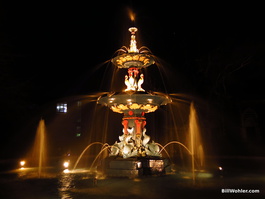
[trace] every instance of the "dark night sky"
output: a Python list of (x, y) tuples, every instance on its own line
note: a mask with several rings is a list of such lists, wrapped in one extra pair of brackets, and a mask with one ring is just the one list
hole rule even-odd
[[(160, 4), (137, 3), (137, 1), (132, 1), (128, 3), (97, 3), (93, 5), (69, 2), (70, 3), (27, 2), (3, 3), (1, 21), (1, 54), (3, 83), (8, 85), (4, 88), (17, 89), (33, 100), (44, 102), (48, 99), (60, 97), (71, 93), (78, 85), (80, 78), (91, 78), (90, 74), (97, 65), (111, 58), (116, 50), (123, 45), (128, 45), (129, 35), (127, 31), (131, 24), (126, 12), (129, 5), (136, 11), (136, 26), (140, 28), (139, 35), (142, 43), (150, 48), (154, 54), (173, 66), (186, 79), (191, 79), (196, 86), (204, 81), (212, 81), (221, 73), (231, 85), (244, 84), (248, 79), (258, 81), (263, 60), (264, 44), (262, 25), (258, 23), (262, 16), (250, 14), (250, 10), (241, 10), (242, 8), (229, 8), (225, 10), (216, 5), (208, 8), (187, 7), (182, 5)], [(93, 90), (93, 86), (87, 89), (87, 91)], [(241, 68), (240, 64), (247, 64)]]
[(124, 45), (129, 46), (129, 34), (127, 30), (132, 24), (129, 19), (127, 12), (130, 7), (136, 14), (136, 20), (135, 25), (139, 28), (138, 43), (149, 47), (155, 55), (164, 60), (171, 69), (170, 75), (178, 77), (176, 81), (170, 82), (171, 86), (168, 91), (177, 92), (185, 92), (197, 95), (207, 100), (212, 96), (228, 99), (263, 99), (265, 78), (264, 72), (265, 56), (264, 25), (263, 20), (265, 16), (259, 5), (229, 5), (217, 3), (210, 5), (196, 4), (198, 5), (177, 4), (173, 1), (105, 1), (84, 3), (73, 1), (7, 1), (0, 4), (0, 67), (1, 113), (2, 126), (11, 131), (21, 125), (20, 121), (22, 117), (29, 115), (45, 104), (53, 100), (70, 95), (83, 94), (99, 90), (100, 79), (104, 70), (97, 69), (103, 62), (111, 58), (116, 50)]

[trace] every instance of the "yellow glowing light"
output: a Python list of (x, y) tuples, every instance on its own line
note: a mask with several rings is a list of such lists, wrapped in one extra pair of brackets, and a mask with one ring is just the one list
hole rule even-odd
[(149, 104), (142, 106), (141, 109), (149, 112), (153, 112), (157, 110), (158, 106), (154, 106)]
[(138, 60), (139, 59), (139, 55), (134, 55), (132, 59), (134, 60)]
[(122, 113), (124, 113), (120, 110), (122, 109), (117, 108), (119, 107), (112, 106), (111, 109), (113, 112)]
[(121, 104), (116, 108), (123, 110), (127, 110), (130, 109), (126, 106), (122, 104)]
[(150, 55), (146, 54), (141, 54), (137, 53), (138, 51), (138, 50), (136, 46), (135, 47), (136, 43), (132, 43), (132, 50), (131, 48), (127, 51), (131, 53), (132, 54), (124, 54), (119, 56), (115, 59), (114, 60), (114, 64), (121, 68), (126, 67), (128, 68), (129, 66), (127, 65), (133, 64), (139, 67), (145, 67), (155, 63), (155, 62)]
[(136, 17), (135, 13), (130, 9), (128, 9), (128, 11), (129, 17), (131, 21), (135, 21), (135, 17)]
[(130, 61), (134, 58), (133, 57), (128, 55), (124, 58), (128, 61)]
[(220, 165), (218, 168), (221, 172), (223, 169)]
[(136, 27), (132, 27), (130, 28), (129, 29), (130, 33), (131, 31), (131, 35), (130, 48), (128, 50), (129, 53), (137, 53), (139, 52), (137, 48), (135, 34), (136, 33), (138, 29)]
[[(123, 113), (124, 110), (126, 110), (130, 109), (135, 110), (139, 109), (143, 110), (148, 113), (156, 111), (158, 108), (158, 106), (149, 104), (142, 104), (134, 103), (130, 102), (132, 101), (131, 99), (127, 99), (127, 105), (120, 104), (117, 106), (114, 105), (109, 108), (114, 112), (121, 113)], [(150, 100), (149, 98), (148, 101)]]
[(147, 99), (148, 102), (151, 103), (153, 102), (153, 99)]
[(139, 109), (142, 105), (136, 103), (132, 103), (134, 104), (130, 105), (130, 109)]
[(67, 168), (69, 167), (69, 161), (65, 161), (63, 164), (64, 167)]
[(20, 166), (23, 167), (24, 166), (26, 162), (23, 160), (21, 161), (20, 162)]
[(142, 163), (141, 162), (137, 162), (137, 168), (141, 168), (142, 167)]
[(143, 62), (145, 58), (146, 57), (142, 56), (139, 58), (139, 61)]

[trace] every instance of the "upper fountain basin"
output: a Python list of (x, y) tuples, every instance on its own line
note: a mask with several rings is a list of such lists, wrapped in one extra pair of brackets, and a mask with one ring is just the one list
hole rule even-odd
[(143, 68), (147, 67), (155, 63), (153, 56), (149, 54), (145, 53), (124, 53), (124, 54), (117, 56), (112, 59), (112, 63), (115, 65), (119, 68), (131, 68), (129, 67)]

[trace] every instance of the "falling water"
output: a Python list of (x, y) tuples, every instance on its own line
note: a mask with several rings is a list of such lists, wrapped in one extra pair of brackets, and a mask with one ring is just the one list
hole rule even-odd
[[(194, 103), (191, 103), (190, 107), (189, 124), (189, 139), (188, 139), (190, 142), (189, 147), (192, 155), (195, 160), (195, 161), (192, 162), (194, 163), (196, 161), (196, 166), (198, 167), (200, 167), (196, 169), (200, 169), (204, 167), (204, 161), (205, 163), (204, 156), (203, 146), (202, 144), (200, 128), (198, 120), (198, 118), (195, 107), (194, 108)], [(194, 169), (195, 165), (193, 163), (193, 170), (194, 172)]]
[(37, 129), (34, 143), (31, 156), (31, 162), (32, 166), (36, 166), (38, 169), (38, 177), (41, 177), (43, 168), (45, 167), (47, 162), (46, 143), (46, 132), (45, 123), (43, 119), (40, 120), (40, 121)]
[(82, 151), (82, 152), (78, 158), (73, 168), (73, 170), (75, 170), (80, 160), (83, 156), (86, 151), (92, 146), (96, 144), (99, 144), (103, 146), (105, 145), (101, 142), (94, 142), (90, 144)]

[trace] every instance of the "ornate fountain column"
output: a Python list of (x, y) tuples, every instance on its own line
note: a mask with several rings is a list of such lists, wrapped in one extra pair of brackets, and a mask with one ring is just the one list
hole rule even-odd
[(142, 52), (139, 51), (136, 44), (136, 37), (137, 27), (132, 27), (128, 29), (131, 33), (130, 47), (125, 53), (117, 56), (112, 59), (112, 63), (117, 67), (123, 69), (127, 69), (129, 75), (125, 75), (125, 81), (124, 81), (126, 88), (122, 93), (113, 93), (103, 96), (98, 99), (98, 103), (109, 107), (112, 111), (123, 114), (122, 124), (123, 126), (123, 134), (119, 137), (119, 141), (114, 144), (111, 150), (110, 156), (119, 156), (124, 158), (133, 157), (160, 157), (159, 147), (155, 142), (151, 142), (151, 138), (146, 133), (146, 127), (145, 129), (146, 121), (145, 114), (156, 111), (160, 105), (165, 105), (171, 102), (171, 100), (168, 96), (148, 93), (141, 87), (144, 82), (144, 74), (141, 73), (141, 69), (149, 66), (155, 63), (154, 57), (146, 51)]

